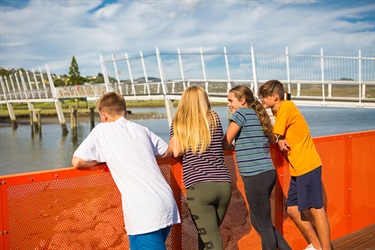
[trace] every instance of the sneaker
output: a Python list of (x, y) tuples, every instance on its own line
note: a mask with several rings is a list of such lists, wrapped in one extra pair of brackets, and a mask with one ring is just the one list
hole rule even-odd
[(311, 243), (303, 250), (318, 250), (315, 248), (314, 247)]

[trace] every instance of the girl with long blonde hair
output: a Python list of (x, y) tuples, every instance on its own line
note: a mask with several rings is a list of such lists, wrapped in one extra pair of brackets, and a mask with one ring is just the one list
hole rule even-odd
[(225, 165), (222, 145), (223, 129), (218, 114), (212, 110), (207, 93), (200, 86), (190, 86), (183, 93), (170, 129), (170, 147), (175, 157), (182, 156), (183, 179), (186, 191), (188, 206), (195, 224), (197, 228), (200, 239), (199, 249), (222, 249), (222, 242), (219, 230), (219, 227), (223, 220), (230, 200), (231, 195), (230, 178), (228, 170)]

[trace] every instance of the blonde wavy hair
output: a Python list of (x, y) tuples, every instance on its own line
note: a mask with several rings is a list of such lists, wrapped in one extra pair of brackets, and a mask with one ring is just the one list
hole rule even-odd
[(208, 96), (202, 87), (196, 86), (190, 86), (183, 93), (173, 120), (174, 136), (177, 146), (178, 144), (183, 152), (190, 150), (195, 154), (204, 152), (211, 143), (211, 137), (216, 128), (217, 116), (211, 109), (211, 107)]

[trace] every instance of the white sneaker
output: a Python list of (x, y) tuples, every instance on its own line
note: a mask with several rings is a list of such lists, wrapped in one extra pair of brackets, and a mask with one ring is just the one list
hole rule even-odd
[(318, 250), (315, 248), (314, 247), (311, 243), (303, 250)]

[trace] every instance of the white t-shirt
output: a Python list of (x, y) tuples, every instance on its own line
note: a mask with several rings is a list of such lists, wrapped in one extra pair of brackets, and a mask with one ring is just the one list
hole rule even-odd
[(123, 118), (120, 118), (114, 122), (101, 123), (96, 126), (78, 148), (73, 155), (87, 161), (95, 160), (99, 162), (105, 162), (109, 168), (112, 176), (122, 196), (122, 203), (126, 230), (128, 235), (133, 235), (142, 234), (155, 231), (180, 222), (180, 216), (174, 198), (172, 190), (162, 174), (154, 156), (164, 154), (168, 147), (166, 143), (147, 128)]

